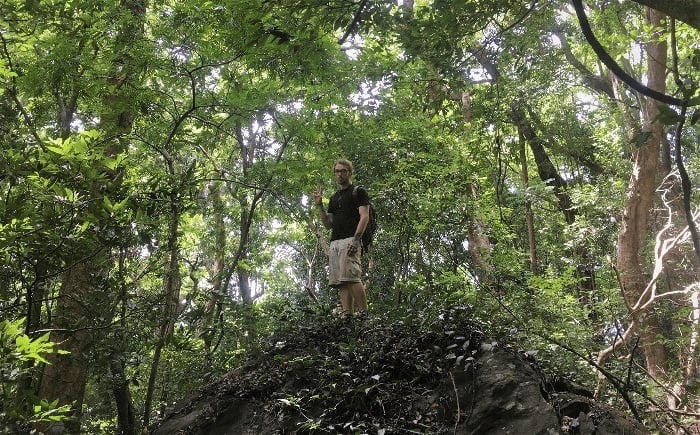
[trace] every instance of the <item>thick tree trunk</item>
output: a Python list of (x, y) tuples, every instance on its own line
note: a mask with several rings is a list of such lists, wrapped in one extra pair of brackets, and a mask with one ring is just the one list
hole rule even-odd
[[(60, 348), (69, 351), (69, 355), (49, 355), (49, 363), (44, 368), (38, 390), (39, 397), (51, 400), (58, 398), (60, 404), (75, 403), (75, 421), (68, 423), (66, 429), (71, 433), (80, 433), (80, 415), (89, 369), (89, 358), (94, 339), (89, 329), (96, 326), (98, 322), (111, 318), (112, 302), (104, 290), (107, 286), (100, 285), (101, 277), (109, 267), (111, 247), (98, 246), (95, 240), (85, 239), (84, 252), (96, 252), (97, 256), (72, 264), (65, 274), (59, 294), (51, 341), (59, 344)], [(105, 148), (105, 155), (115, 156), (126, 148), (122, 135), (132, 129), (133, 116), (119, 91), (120, 87), (136, 76), (130, 56), (126, 55), (131, 41), (143, 34), (142, 22), (146, 9), (145, 0), (123, 0), (119, 6), (132, 17), (118, 33), (114, 58), (113, 76), (107, 81), (118, 91), (107, 96), (105, 107), (120, 107), (117, 112), (104, 113), (101, 120), (101, 127), (110, 133), (109, 137), (115, 137)], [(58, 97), (60, 135), (65, 139), (69, 136), (72, 117), (77, 107), (78, 89), (66, 98)], [(123, 174), (118, 169), (108, 174), (114, 184), (118, 185)], [(119, 409), (119, 416), (128, 415), (129, 408)], [(119, 421), (120, 428), (130, 426), (130, 421)], [(100, 194), (92, 200), (99, 205), (103, 199)], [(123, 402), (123, 396), (114, 399), (119, 407)], [(107, 190), (106, 195), (115, 192), (115, 188)], [(128, 383), (122, 386), (128, 389)], [(105, 227), (112, 223), (106, 222)]]
[[(626, 199), (620, 231), (618, 235), (617, 268), (619, 272), (623, 295), (628, 307), (633, 307), (638, 303), (647, 285), (648, 274), (645, 268), (647, 261), (646, 255), (647, 233), (655, 193), (663, 126), (656, 120), (659, 113), (658, 102), (647, 98), (645, 106), (645, 129), (650, 135), (645, 145), (635, 149), (632, 154), (634, 165), (627, 189)], [(661, 332), (658, 320), (652, 308), (643, 312), (635, 311), (630, 313), (633, 320), (638, 326), (640, 337), (640, 345), (644, 353), (646, 368), (650, 374), (659, 380), (664, 380), (667, 357), (666, 351), (659, 339)], [(665, 75), (666, 45), (662, 43), (654, 43), (647, 46), (649, 62), (649, 86), (660, 92), (665, 92)], [(659, 26), (662, 15), (651, 10), (652, 25)]]
[(244, 304), (248, 305), (252, 304), (253, 300), (251, 289), (250, 280), (250, 273), (243, 269), (241, 267), (237, 273), (238, 279), (239, 296)]
[(60, 404), (74, 404), (73, 411), (76, 420), (66, 424), (66, 430), (70, 433), (80, 433), (80, 416), (88, 374), (90, 353), (93, 339), (90, 329), (93, 320), (97, 317), (92, 310), (98, 308), (91, 303), (96, 299), (91, 296), (101, 269), (98, 264), (83, 262), (69, 269), (64, 275), (56, 310), (52, 325), (51, 341), (59, 343), (61, 349), (70, 352), (68, 355), (48, 354), (37, 396), (51, 401), (58, 399)]

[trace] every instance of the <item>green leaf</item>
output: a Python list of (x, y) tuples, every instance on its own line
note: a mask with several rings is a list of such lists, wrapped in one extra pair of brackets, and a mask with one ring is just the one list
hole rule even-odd
[(17, 73), (1, 65), (0, 66), (0, 77), (7, 78), (14, 78), (19, 77)]
[(50, 151), (51, 151), (59, 155), (66, 155), (68, 152), (64, 147), (60, 146), (47, 146), (46, 148)]
[(664, 105), (658, 105), (657, 107), (659, 110), (659, 115), (656, 120), (665, 125), (673, 125), (679, 122), (680, 120), (679, 114), (668, 106)]

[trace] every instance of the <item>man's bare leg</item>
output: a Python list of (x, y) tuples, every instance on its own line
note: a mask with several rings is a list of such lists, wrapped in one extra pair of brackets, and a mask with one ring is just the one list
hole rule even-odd
[(364, 284), (360, 282), (349, 284), (350, 292), (353, 304), (356, 307), (358, 312), (365, 311), (368, 309), (367, 302), (366, 290)]
[(341, 314), (345, 315), (352, 314), (354, 310), (353, 307), (354, 303), (353, 299), (353, 295), (351, 289), (351, 284), (344, 284), (339, 287), (339, 294), (341, 305), (342, 310)]

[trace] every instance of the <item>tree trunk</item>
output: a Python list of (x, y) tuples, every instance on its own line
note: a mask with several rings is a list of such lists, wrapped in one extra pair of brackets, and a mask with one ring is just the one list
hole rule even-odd
[(214, 260), (210, 271), (211, 289), (207, 297), (207, 301), (204, 308), (204, 315), (202, 323), (202, 337), (204, 341), (207, 352), (212, 352), (212, 342), (215, 331), (214, 325), (220, 313), (221, 300), (225, 293), (224, 282), (224, 255), (226, 247), (226, 229), (224, 217), (224, 205), (221, 194), (222, 183), (217, 181), (209, 184), (209, 196), (212, 206), (212, 214), (214, 238)]
[[(28, 287), (26, 295), (27, 303), (25, 334), (30, 336), (35, 332), (42, 328), (42, 323), (41, 314), (42, 304), (47, 301), (47, 282), (48, 264), (41, 254), (32, 257), (39, 258), (34, 268), (34, 282)], [(15, 407), (28, 415), (32, 411), (28, 408), (31, 405), (24, 399), (27, 395), (36, 393), (35, 389), (38, 381), (32, 368), (34, 363), (28, 361), (25, 364), (25, 370), (18, 382)], [(10, 299), (5, 295), (0, 295), (1, 298)]]
[[(493, 282), (493, 269), (491, 259), (491, 244), (486, 233), (484, 231), (483, 226), (475, 215), (469, 223), (467, 230), (468, 249), (475, 267), (475, 272), (481, 283)], [(473, 182), (469, 184), (467, 191), (470, 198), (477, 198), (479, 193), (477, 187)]]
[(116, 404), (117, 412), (117, 435), (132, 435), (136, 434), (136, 418), (131, 395), (128, 387), (129, 382), (125, 372), (125, 363), (120, 354), (114, 353), (110, 361), (110, 369), (113, 387), (112, 392)]
[(239, 295), (243, 304), (249, 305), (252, 304), (253, 300), (250, 283), (250, 273), (242, 268), (239, 268), (239, 271), (237, 272), (238, 280)]
[(558, 208), (563, 214), (567, 224), (571, 225), (575, 221), (576, 211), (573, 207), (573, 203), (569, 195), (566, 191), (566, 181), (561, 177), (546, 151), (543, 140), (539, 136), (529, 121), (523, 108), (516, 104), (511, 110), (511, 119), (518, 129), (519, 135), (525, 139), (530, 146), (534, 156), (538, 173), (542, 181), (553, 189), (554, 194), (558, 201)]
[[(528, 240), (530, 264), (530, 271), (533, 275), (537, 275), (537, 265), (536, 244), (534, 224), (534, 218), (530, 200), (526, 197), (525, 204), (525, 214), (528, 236)], [(524, 137), (520, 136), (519, 140), (520, 148), (521, 172), (521, 180), (523, 184), (523, 188), (526, 190), (529, 184), (529, 180), (526, 150), (526, 145)]]
[[(69, 267), (65, 274), (59, 294), (51, 341), (59, 343), (61, 348), (72, 353), (66, 356), (53, 354), (48, 357), (49, 363), (44, 367), (38, 390), (39, 397), (53, 400), (58, 398), (60, 404), (74, 403), (76, 420), (67, 424), (66, 429), (71, 433), (80, 433), (80, 415), (89, 369), (89, 356), (93, 343), (93, 337), (90, 330), (99, 320), (111, 318), (109, 296), (101, 288), (99, 279), (109, 268), (111, 247), (97, 246), (95, 240), (86, 239), (83, 252), (98, 253)], [(114, 156), (125, 149), (122, 135), (132, 129), (133, 116), (118, 89), (137, 75), (131, 65), (132, 59), (126, 53), (132, 41), (144, 33), (142, 24), (146, 9), (145, 0), (123, 0), (119, 7), (131, 16), (117, 36), (113, 76), (108, 80), (118, 91), (106, 97), (106, 107), (120, 107), (117, 113), (104, 113), (101, 120), (101, 127), (112, 134), (107, 137), (115, 137), (105, 148), (105, 155)], [(66, 99), (58, 97), (60, 135), (65, 138), (69, 136), (73, 113), (77, 108), (77, 90)], [(121, 172), (117, 170), (107, 174), (114, 185), (120, 184)], [(101, 204), (101, 193), (92, 200), (97, 204)], [(128, 415), (129, 409), (120, 409), (118, 415)], [(128, 420), (118, 424), (124, 428), (129, 425)], [(116, 400), (118, 406), (124, 401), (122, 396)], [(107, 190), (107, 194), (114, 192), (114, 188)], [(95, 191), (103, 192), (102, 186)]]
[[(647, 98), (644, 114), (645, 124), (644, 128), (650, 135), (646, 143), (642, 146), (633, 150), (632, 155), (634, 163), (631, 177), (628, 184), (621, 226), (618, 236), (617, 269), (619, 273), (623, 295), (628, 307), (636, 306), (647, 285), (647, 275), (645, 270), (647, 233), (653, 203), (659, 160), (661, 137), (663, 133), (663, 125), (656, 120), (659, 113), (658, 102)], [(646, 368), (648, 372), (658, 380), (664, 380), (667, 355), (664, 347), (659, 339), (661, 332), (658, 319), (653, 309), (642, 312), (636, 311), (630, 313), (633, 320), (638, 326), (640, 337), (640, 345), (644, 353)], [(662, 43), (652, 43), (647, 46), (649, 65), (649, 87), (660, 92), (665, 92), (665, 75), (666, 45)], [(653, 25), (658, 27), (663, 16), (654, 11), (649, 11)]]
[[(147, 5), (146, 0), (120, 0), (120, 9), (128, 14), (130, 19), (125, 22), (124, 27), (120, 29), (116, 39), (112, 73), (108, 80), (109, 85), (113, 85), (117, 92), (106, 95), (107, 107), (126, 107), (114, 113), (108, 113), (103, 117), (102, 124), (104, 128), (115, 132), (117, 136), (110, 144), (104, 152), (108, 155), (114, 156), (127, 150), (125, 135), (132, 131), (134, 115), (130, 104), (124, 104), (125, 97), (119, 90), (123, 85), (128, 85), (138, 77), (138, 69), (134, 65), (134, 60), (128, 52), (134, 41), (141, 38), (144, 33), (144, 20), (146, 15)], [(120, 337), (119, 343), (111, 357), (110, 368), (113, 379), (112, 391), (117, 411), (117, 426), (120, 434), (129, 435), (136, 432), (136, 418), (128, 381), (125, 372), (125, 365), (127, 346), (125, 337)], [(120, 183), (123, 176), (123, 168), (118, 168), (110, 174), (116, 185)], [(121, 302), (123, 308), (126, 304), (127, 293), (124, 289), (121, 293)]]
[[(44, 368), (37, 396), (51, 401), (58, 399), (60, 404), (74, 404), (73, 413), (77, 420), (66, 423), (66, 430), (70, 433), (80, 433), (80, 416), (89, 368), (89, 357), (93, 339), (90, 327), (95, 316), (92, 303), (96, 299), (91, 296), (98, 276), (101, 271), (101, 266), (94, 263), (82, 262), (68, 270), (64, 276), (58, 299), (56, 312), (52, 326), (51, 341), (60, 343), (60, 348), (71, 353), (66, 355), (50, 354), (46, 357), (48, 363)], [(43, 426), (44, 431), (51, 430)]]
[[(180, 253), (179, 248), (179, 222), (181, 211), (177, 186), (173, 186), (170, 195), (170, 207), (168, 237), (168, 255), (165, 267), (163, 281), (163, 306), (157, 340), (151, 365), (148, 387), (144, 403), (143, 424), (144, 428), (148, 429), (152, 408), (152, 404), (160, 361), (163, 349), (168, 343), (173, 331), (176, 318), (180, 314), (179, 303), (181, 284), (181, 276), (179, 268)], [(169, 173), (174, 176), (173, 162), (168, 160)]]
[[(570, 195), (567, 190), (568, 186), (566, 181), (559, 173), (549, 156), (545, 147), (545, 142), (540, 136), (534, 126), (540, 124), (534, 112), (529, 110), (527, 115), (524, 109), (519, 105), (511, 109), (511, 119), (517, 127), (520, 138), (528, 143), (533, 154), (539, 177), (545, 184), (553, 188), (553, 192), (558, 201), (558, 208), (562, 213), (568, 226), (574, 224), (578, 212)], [(595, 274), (594, 267), (588, 259), (586, 246), (579, 246), (571, 250), (570, 255), (577, 258), (578, 298), (582, 306), (588, 307), (592, 301), (595, 288)], [(586, 164), (593, 174), (597, 164), (592, 160)]]
[(126, 374), (126, 353), (129, 346), (128, 339), (123, 332), (127, 330), (127, 321), (128, 291), (126, 282), (125, 263), (125, 252), (121, 251), (119, 258), (118, 279), (121, 291), (119, 303), (121, 312), (119, 316), (120, 324), (111, 345), (112, 350), (109, 361), (112, 387), (112, 391), (117, 411), (117, 435), (135, 435), (137, 431), (136, 417), (131, 394), (129, 388), (129, 380)]

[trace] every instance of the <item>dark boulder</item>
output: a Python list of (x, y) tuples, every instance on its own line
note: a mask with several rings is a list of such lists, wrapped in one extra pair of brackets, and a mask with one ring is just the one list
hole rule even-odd
[(571, 382), (547, 380), (534, 360), (528, 355), (489, 341), (456, 310), (428, 326), (403, 323), (384, 325), (376, 318), (352, 323), (334, 320), (276, 339), (267, 351), (222, 379), (204, 387), (172, 409), (153, 431), (153, 435), (191, 434), (214, 435), (317, 433), (401, 434), (405, 433), (510, 434), (649, 434), (642, 425), (628, 418), (624, 413), (597, 404), (584, 389)]

